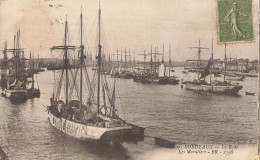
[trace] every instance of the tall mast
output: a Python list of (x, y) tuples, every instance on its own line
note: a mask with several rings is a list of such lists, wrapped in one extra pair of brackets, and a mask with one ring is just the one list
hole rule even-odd
[(121, 55), (121, 59), (120, 64), (121, 62), (120, 68), (120, 72), (122, 69), (122, 61), (123, 63), (122, 56), (122, 49), (121, 47), (121, 52), (120, 57)]
[[(99, 115), (100, 101), (100, 85), (101, 69), (101, 64), (102, 60), (101, 53), (101, 49), (102, 47), (100, 43), (100, 20), (101, 12), (100, 7), (100, 3), (99, 1), (99, 6), (98, 21), (98, 33), (99, 37), (97, 38), (99, 38), (98, 49), (98, 58), (97, 56), (98, 64), (98, 90), (97, 95), (98, 93), (97, 98), (97, 112)], [(97, 123), (98, 121), (98, 116), (97, 118)]]
[(135, 66), (135, 49), (134, 52), (134, 61), (133, 59), (134, 63), (133, 61), (134, 64), (134, 68)]
[[(213, 39), (212, 37), (212, 41), (211, 54), (211, 63), (213, 63)], [(212, 71), (212, 65), (210, 65), (210, 83), (211, 85), (212, 73), (211, 75)]]
[(66, 15), (65, 28), (65, 34), (64, 32), (65, 36), (64, 44), (65, 48), (65, 69), (66, 77), (66, 81), (65, 85), (66, 84), (65, 88), (66, 94), (65, 99), (66, 97), (66, 105), (68, 105), (68, 57), (67, 53), (68, 55), (67, 48), (67, 30), (68, 32), (67, 26), (68, 28), (67, 24), (68, 26), (67, 21), (67, 17)]
[(15, 47), (16, 49), (16, 37), (14, 34), (14, 48), (13, 52), (15, 60), (15, 74), (16, 80), (18, 78), (17, 67), (17, 57)]
[(146, 54), (145, 55), (146, 50), (144, 50), (144, 69), (145, 67)]
[(20, 76), (19, 75), (19, 32), (17, 32), (16, 45), (16, 50), (17, 48), (16, 53), (16, 66), (17, 74), (17, 78), (18, 80)]
[(83, 72), (82, 74), (83, 70), (84, 56), (84, 48), (82, 40), (83, 39), (82, 36), (83, 38), (82, 24), (83, 26), (82, 21), (83, 18), (82, 13), (82, 6), (81, 9), (80, 19), (81, 27), (80, 26), (81, 33), (81, 43), (80, 48), (81, 52), (80, 61), (80, 108), (82, 108), (82, 86)]
[(227, 60), (226, 55), (226, 42), (225, 44), (225, 49), (224, 62), (225, 60), (224, 65), (225, 65), (224, 72), (224, 80), (225, 82), (226, 70), (226, 58)]
[(152, 52), (152, 44), (151, 47), (151, 74), (153, 69), (153, 65)]
[(16, 52), (17, 55), (17, 75), (19, 80), (20, 76), (20, 69), (21, 71), (20, 66), (20, 28), (19, 31), (17, 33), (17, 40), (16, 38), (17, 43), (16, 41), (17, 51), (16, 50), (17, 54)]
[[(199, 44), (198, 53), (198, 57), (197, 66), (199, 69), (199, 65), (202, 63), (200, 63), (201, 51), (200, 45), (200, 41), (199, 39)], [(199, 71), (198, 73), (198, 80), (199, 78)]]
[(125, 50), (125, 68), (124, 68), (126, 71), (127, 61), (127, 56), (126, 47)]
[(155, 56), (154, 54), (155, 61), (154, 59), (155, 65), (155, 74), (156, 72), (156, 66), (157, 68), (156, 61), (156, 53), (157, 55), (156, 46), (155, 48)]
[(118, 52), (118, 48), (117, 51), (117, 58), (118, 68), (119, 70), (119, 65)]
[(162, 59), (162, 63), (164, 63), (164, 43), (163, 45), (163, 52)]
[(231, 63), (232, 61), (231, 55), (231, 51), (230, 54), (230, 63), (229, 61), (230, 65), (229, 63), (229, 68), (231, 71), (231, 65), (232, 67)]
[(132, 67), (132, 66), (131, 62), (132, 64), (131, 60), (130, 47), (129, 50), (129, 54), (128, 52), (129, 60), (130, 67)]
[[(197, 47), (189, 47), (192, 48), (198, 49), (198, 53), (197, 66), (199, 70), (199, 66), (201, 59), (201, 50), (204, 49), (209, 49), (207, 48), (200, 47), (200, 39), (199, 41), (199, 46)], [(198, 80), (200, 75), (198, 70), (198, 72)]]
[(31, 87), (33, 90), (34, 86), (34, 57), (32, 60), (31, 50), (30, 53), (30, 58), (32, 61), (32, 65), (31, 63), (32, 67), (32, 87)]
[(65, 93), (66, 105), (68, 105), (68, 88), (69, 90), (68, 85), (68, 73), (69, 65), (68, 54), (68, 50), (75, 50), (76, 48), (75, 46), (71, 46), (67, 44), (67, 34), (68, 30), (67, 15), (66, 18), (65, 24), (64, 41), (64, 45), (62, 46), (53, 46), (51, 49), (50, 47), (51, 51), (54, 50), (60, 50), (64, 51), (64, 55), (63, 62), (62, 72), (63, 72), (65, 68)]
[(170, 76), (171, 71), (170, 73), (171, 70), (171, 45), (169, 45), (169, 78)]

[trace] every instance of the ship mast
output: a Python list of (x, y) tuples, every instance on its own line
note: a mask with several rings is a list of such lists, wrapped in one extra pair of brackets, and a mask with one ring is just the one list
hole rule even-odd
[(64, 42), (64, 46), (54, 46), (51, 48), (51, 52), (53, 50), (63, 50), (64, 52), (64, 57), (63, 61), (64, 61), (62, 69), (63, 69), (63, 72), (65, 68), (65, 94), (66, 104), (68, 107), (68, 73), (69, 65), (68, 54), (68, 50), (75, 50), (76, 48), (75, 46), (71, 46), (67, 45), (67, 34), (68, 30), (67, 15), (66, 17), (65, 26), (65, 30), (64, 37), (65, 35)]
[[(65, 92), (66, 95), (66, 105), (68, 105), (68, 64), (69, 66), (68, 61), (68, 57), (67, 53), (68, 55), (68, 51), (69, 50), (65, 49), (65, 65), (64, 63), (65, 67), (64, 65), (66, 74), (66, 81), (65, 79), (66, 83), (65, 81), (66, 85), (66, 89), (65, 87), (66, 93)], [(65, 29), (65, 34), (64, 32), (65, 36), (65, 42), (64, 45), (66, 49), (67, 46), (67, 29), (68, 31), (67, 26), (67, 18), (66, 16)]]
[(144, 68), (145, 68), (146, 56), (146, 52), (145, 54), (146, 50), (144, 50), (144, 55), (143, 53), (144, 57)]
[(17, 36), (14, 35), (14, 48), (12, 49), (5, 49), (6, 54), (8, 52), (14, 53), (13, 54), (15, 61), (15, 77), (18, 81), (19, 77), (19, 55), (20, 53), (24, 53), (24, 49), (26, 48), (20, 48), (20, 30), (17, 32)]
[(169, 78), (170, 76), (171, 71), (170, 73), (171, 70), (171, 45), (169, 45)]
[(32, 58), (32, 55), (30, 50), (30, 59), (32, 63), (31, 66), (32, 66), (31, 70), (32, 68), (32, 84), (31, 88), (34, 89), (34, 64), (35, 66), (34, 62), (34, 58)]
[(225, 44), (225, 49), (224, 62), (225, 60), (224, 65), (225, 65), (224, 70), (224, 80), (225, 82), (226, 70), (226, 60), (227, 62), (226, 53), (226, 42)]
[(18, 78), (17, 65), (17, 60), (16, 47), (16, 37), (14, 34), (14, 48), (13, 52), (15, 60), (15, 76), (17, 80)]
[(163, 45), (163, 52), (162, 59), (162, 63), (164, 63), (164, 43)]
[[(199, 46), (197, 47), (189, 47), (192, 48), (198, 49), (198, 53), (197, 66), (199, 69), (199, 64), (201, 60), (201, 50), (204, 49), (209, 49), (207, 48), (200, 47), (200, 39), (199, 42)], [(199, 76), (199, 70), (198, 73), (198, 80), (199, 78), (200, 74)]]
[(120, 57), (121, 55), (120, 64), (120, 71), (122, 71), (122, 62), (123, 64), (122, 55), (122, 47), (121, 50)]
[(151, 56), (151, 61), (150, 59), (151, 65), (150, 63), (151, 67), (151, 73), (152, 75), (153, 65), (152, 52), (152, 44), (151, 46), (151, 54), (150, 52)]
[[(213, 40), (212, 38), (212, 42), (211, 53), (211, 61), (213, 64)], [(211, 72), (212, 74), (212, 67), (211, 66), (213, 65), (210, 65), (210, 85), (211, 83), (212, 77)]]
[(126, 70), (127, 66), (127, 56), (126, 47), (125, 50), (125, 64), (124, 68), (125, 66), (124, 70)]
[(155, 64), (154, 62), (155, 73), (156, 75), (156, 66), (157, 68), (156, 61), (156, 57), (157, 51), (155, 46), (154, 59)]
[[(101, 49), (102, 47), (100, 43), (100, 20), (101, 12), (100, 7), (100, 3), (99, 1), (99, 5), (98, 20), (98, 37), (99, 35), (98, 39), (99, 37), (98, 48), (98, 54), (97, 58), (98, 66), (98, 84), (97, 99), (97, 114), (99, 114), (100, 102), (100, 85), (101, 69), (101, 64), (102, 60), (101, 53)], [(97, 124), (98, 122), (98, 116), (97, 118)]]
[(134, 62), (134, 68), (136, 64), (135, 61), (135, 49), (134, 51), (134, 58), (133, 62), (134, 60), (133, 64)]
[(20, 68), (19, 70), (20, 66), (20, 55), (19, 51), (20, 41), (20, 33), (18, 30), (17, 34), (16, 45), (16, 49), (19, 49), (17, 50), (16, 51), (16, 66), (17, 76), (16, 74), (18, 80), (20, 77)]
[(81, 28), (80, 26), (81, 34), (81, 38), (80, 53), (81, 51), (80, 60), (80, 108), (82, 108), (82, 86), (83, 72), (82, 74), (83, 70), (84, 56), (84, 46), (82, 40), (83, 33), (82, 32), (82, 24), (83, 26), (82, 21), (83, 18), (82, 13), (82, 7), (81, 7), (80, 22)]

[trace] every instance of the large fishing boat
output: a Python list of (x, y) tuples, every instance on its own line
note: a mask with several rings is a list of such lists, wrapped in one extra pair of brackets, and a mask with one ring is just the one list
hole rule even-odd
[[(14, 35), (14, 48), (12, 49), (7, 49), (7, 47), (5, 47), (4, 51), (7, 58), (7, 53), (10, 52), (13, 54), (13, 58), (9, 59), (8, 58), (8, 62), (12, 62), (6, 66), (8, 71), (8, 72), (5, 77), (6, 81), (6, 87), (5, 87), (3, 95), (4, 95), (12, 101), (15, 102), (23, 102), (28, 98), (32, 98), (41, 96), (40, 95), (39, 85), (37, 89), (36, 87), (35, 89), (34, 71), (33, 66), (31, 66), (35, 64), (30, 63), (30, 70), (26, 70), (26, 65), (25, 61), (27, 60), (24, 56), (24, 48), (21, 48), (20, 35), (20, 29), (15, 37)], [(32, 61), (31, 56), (30, 57), (30, 62)]]
[(6, 52), (12, 52), (14, 56), (13, 58), (14, 62), (14, 70), (13, 68), (9, 70), (9, 73), (7, 79), (7, 85), (4, 91), (5, 96), (9, 98), (14, 101), (26, 100), (27, 98), (27, 91), (26, 87), (27, 81), (27, 76), (25, 72), (25, 63), (24, 52), (24, 48), (21, 48), (20, 37), (20, 29), (17, 33), (17, 38), (15, 35), (14, 38), (14, 48), (12, 49), (6, 49)]
[[(55, 91), (50, 99), (51, 103), (47, 108), (48, 109), (49, 121), (54, 127), (72, 137), (82, 140), (91, 141), (95, 140), (108, 142), (133, 140), (138, 141), (143, 140), (144, 136), (144, 128), (139, 127), (126, 122), (118, 114), (115, 105), (115, 80), (114, 83), (112, 94), (109, 89), (106, 76), (103, 72), (103, 66), (101, 46), (100, 21), (101, 11), (99, 7), (98, 16), (98, 54), (96, 58), (97, 60), (97, 70), (93, 73), (93, 77), (97, 77), (97, 83), (91, 81), (85, 64), (84, 47), (82, 40), (82, 12), (80, 17), (81, 31), (81, 43), (79, 47), (68, 45), (68, 24), (66, 18), (65, 25), (65, 31), (64, 46), (53, 46), (50, 50), (62, 50), (64, 54), (62, 70)], [(79, 49), (80, 66), (77, 68), (70, 68), (69, 57), (69, 50), (76, 50)], [(62, 84), (64, 84), (64, 88), (65, 95), (63, 99), (60, 96)], [(87, 85), (88, 93), (83, 92), (83, 85)], [(76, 91), (77, 98), (72, 98)], [(103, 93), (103, 100), (101, 97), (101, 89)], [(81, 72), (79, 76), (77, 75), (78, 71)], [(84, 79), (83, 78), (83, 73), (85, 74)], [(62, 83), (64, 79), (66, 83)], [(102, 101), (103, 105), (100, 105)]]
[[(208, 62), (206, 67), (204, 68), (202, 72), (196, 72), (197, 76), (197, 78), (192, 80), (182, 80), (182, 84), (181, 86), (186, 88), (187, 89), (198, 91), (209, 92), (223, 94), (231, 95), (235, 95), (244, 87), (238, 83), (233, 83), (229, 81), (226, 81), (225, 76), (225, 71), (224, 74), (223, 81), (217, 80), (213, 80), (214, 77), (213, 76), (211, 73), (213, 60), (213, 39), (212, 41), (212, 50), (211, 57)], [(198, 57), (197, 61), (198, 63), (202, 61), (200, 59), (201, 49), (208, 49), (200, 47), (200, 42), (199, 40), (199, 45), (198, 47), (194, 47), (198, 49)], [(226, 67), (226, 44), (225, 46), (225, 69)], [(210, 78), (209, 79), (209, 82), (206, 81), (206, 77)], [(200, 66), (199, 63), (198, 66)]]

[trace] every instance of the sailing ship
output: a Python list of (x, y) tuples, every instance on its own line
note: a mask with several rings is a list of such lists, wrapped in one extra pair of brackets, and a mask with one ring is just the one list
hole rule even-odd
[[(213, 39), (212, 41), (212, 50), (211, 57), (208, 62), (206, 67), (204, 68), (202, 72), (197, 71), (197, 79), (192, 80), (192, 81), (183, 79), (181, 87), (185, 87), (187, 89), (198, 91), (208, 92), (215, 93), (230, 95), (236, 95), (243, 87), (243, 86), (237, 83), (231, 83), (230, 81), (226, 81), (225, 76), (225, 71), (224, 73), (223, 81), (216, 80), (212, 81), (212, 77), (213, 79), (211, 72), (212, 68), (213, 56)], [(198, 63), (201, 62), (200, 56), (201, 52), (201, 49), (208, 49), (206, 48), (202, 48), (200, 45), (200, 40), (199, 42), (199, 46), (197, 47), (193, 47), (198, 49), (198, 57), (197, 61)], [(225, 69), (226, 71), (226, 44), (225, 46)], [(209, 82), (206, 82), (205, 78), (208, 77), (209, 75)]]
[[(102, 47), (100, 37), (100, 22), (101, 10), (99, 6), (98, 15), (98, 54), (96, 58), (97, 60), (97, 74), (93, 74), (97, 77), (97, 83), (91, 83), (88, 74), (88, 72), (85, 66), (84, 46), (82, 42), (82, 12), (80, 16), (81, 34), (81, 44), (79, 48), (80, 60), (80, 67), (73, 70), (75, 70), (73, 78), (69, 80), (69, 73), (73, 73), (68, 60), (69, 50), (76, 50), (78, 47), (68, 45), (67, 35), (68, 29), (67, 18), (65, 24), (65, 38), (63, 46), (53, 46), (50, 50), (62, 50), (64, 55), (63, 64), (60, 77), (56, 91), (50, 99), (51, 103), (47, 108), (48, 109), (49, 121), (54, 127), (68, 135), (75, 138), (86, 141), (100, 141), (104, 142), (125, 141), (131, 140), (140, 141), (144, 139), (144, 132), (145, 128), (139, 127), (129, 123), (120, 118), (115, 107), (115, 80), (112, 95), (110, 92), (106, 77), (103, 73), (103, 64), (101, 52)], [(85, 104), (83, 101), (83, 72), (84, 70), (86, 84), (87, 84), (89, 93)], [(59, 98), (62, 85), (62, 79), (65, 78), (65, 102)], [(72, 99), (70, 95), (75, 88), (79, 89), (79, 96), (78, 99)], [(79, 68), (80, 73), (79, 80), (79, 87), (77, 87), (77, 77), (76, 73)], [(103, 105), (101, 105), (101, 88), (103, 92)], [(94, 94), (97, 86), (96, 99)], [(70, 93), (69, 90), (69, 85), (70, 87)]]
[[(161, 84), (178, 84), (180, 80), (175, 76), (170, 73), (174, 72), (174, 70), (172, 66), (171, 59), (171, 55), (170, 44), (169, 46), (169, 61), (168, 74), (166, 74), (166, 70), (164, 62), (164, 60), (162, 60), (162, 64), (159, 67), (159, 72), (158, 70), (159, 75), (158, 76), (160, 79), (158, 83)], [(164, 51), (164, 46), (163, 48), (163, 53)]]
[[(160, 65), (158, 55), (161, 55), (158, 52), (158, 47), (155, 47), (155, 51), (153, 53), (152, 49), (152, 45), (151, 47), (151, 52), (149, 54), (151, 55), (150, 62), (150, 68), (147, 68), (145, 71), (147, 72), (137, 77), (133, 80), (136, 82), (140, 81), (141, 83), (154, 84), (155, 82), (157, 85), (162, 77), (164, 77), (165, 71), (165, 67), (164, 63), (161, 63)], [(156, 61), (157, 59), (158, 57), (158, 61)], [(153, 58), (154, 56), (154, 60)], [(139, 79), (141, 80), (138, 80)]]
[[(170, 46), (169, 46), (169, 67), (168, 67), (168, 74), (166, 74), (166, 69), (167, 69), (167, 67), (165, 66), (165, 63), (164, 63), (164, 56), (162, 57), (162, 61), (161, 62), (159, 62), (159, 58), (158, 59), (155, 58), (158, 57), (160, 55), (160, 53), (158, 53), (158, 47), (155, 48), (155, 52), (154, 53), (152, 52), (152, 47), (151, 47), (151, 52), (150, 55), (151, 55), (151, 60), (150, 60), (150, 68), (149, 69), (146, 69), (146, 67), (145, 67), (145, 58), (146, 58), (146, 55), (144, 50), (144, 54), (142, 54), (144, 56), (144, 68), (138, 68), (139, 71), (139, 74), (136, 74), (133, 79), (134, 80), (134, 82), (142, 82), (142, 83), (149, 83), (150, 85), (151, 83), (156, 83), (156, 84), (178, 84), (180, 80), (177, 77), (171, 74), (172, 72), (174, 72), (173, 68), (172, 68), (172, 64), (171, 65)], [(163, 45), (163, 55), (164, 55), (164, 45)], [(153, 60), (153, 55), (154, 55), (154, 60)]]
[[(4, 52), (8, 53), (9, 52), (13, 53), (13, 58), (9, 59), (8, 62), (13, 62), (10, 64), (10, 68), (8, 68), (8, 72), (9, 72), (6, 76), (6, 87), (5, 87), (3, 95), (10, 99), (13, 102), (22, 102), (29, 98), (39, 97), (40, 96), (40, 92), (39, 87), (37, 88), (34, 87), (34, 82), (35, 84), (34, 77), (34, 72), (27, 71), (25, 65), (26, 58), (24, 58), (24, 48), (21, 48), (20, 35), (20, 29), (15, 37), (14, 35), (14, 47), (13, 49), (9, 49), (5, 48)], [(29, 88), (27, 87), (30, 86)]]
[(30, 88), (27, 87), (27, 95), (29, 98), (40, 97), (40, 91), (39, 86), (38, 84), (36, 89), (35, 84), (34, 74), (38, 72), (35, 71), (35, 63), (34, 58), (32, 58), (31, 52), (30, 55), (30, 68), (31, 74), (27, 77), (31, 79), (29, 84), (32, 85), (28, 87)]
[(231, 58), (231, 54), (230, 52), (229, 65), (229, 70), (226, 70), (225, 77), (226, 80), (235, 81), (241, 81), (245, 79), (246, 77), (243, 75), (238, 75), (237, 72), (237, 68), (233, 69), (232, 68), (232, 59), (234, 58)]
[(13, 61), (14, 59), (14, 65), (15, 69), (10, 69), (7, 81), (7, 86), (4, 91), (4, 95), (9, 98), (10, 98), (11, 101), (15, 101), (26, 100), (27, 98), (27, 94), (26, 85), (27, 81), (26, 74), (24, 67), (24, 57), (23, 59), (24, 52), (24, 48), (21, 48), (20, 39), (20, 29), (17, 33), (17, 38), (15, 35), (14, 38), (14, 48), (12, 49), (6, 49), (6, 52), (12, 52), (14, 56)]
[[(131, 60), (130, 50), (129, 48), (129, 52), (125, 51), (127, 50), (125, 49), (124, 55), (121, 48), (121, 52), (120, 56), (121, 54), (120, 68), (118, 64), (118, 66), (119, 67), (112, 72), (112, 77), (126, 79), (132, 79), (134, 76), (133, 68)], [(118, 57), (118, 49), (117, 51), (117, 59)], [(129, 61), (128, 62), (127, 57), (129, 57)], [(124, 61), (123, 63), (123, 56), (125, 60)], [(117, 60), (119, 63), (118, 59)]]

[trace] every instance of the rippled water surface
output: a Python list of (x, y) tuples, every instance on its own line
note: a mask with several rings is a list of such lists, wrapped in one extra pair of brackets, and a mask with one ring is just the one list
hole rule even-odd
[[(254, 96), (246, 96), (244, 91), (257, 92), (257, 79), (248, 77), (241, 84), (245, 87), (239, 92), (240, 96), (227, 96), (196, 92), (183, 89), (178, 85), (156, 85), (136, 83), (131, 80), (117, 79), (117, 106), (120, 106), (120, 113), (127, 121), (146, 128), (146, 135), (160, 137), (176, 142), (194, 144), (202, 143), (213, 144), (233, 143), (240, 144), (256, 144), (257, 138), (257, 94)], [(144, 142), (136, 144), (131, 143), (115, 144), (103, 144), (83, 142), (69, 137), (51, 126), (47, 119), (47, 113), (44, 107), (48, 105), (50, 96), (52, 92), (53, 74), (50, 70), (37, 75), (42, 97), (28, 100), (24, 103), (18, 104), (12, 104), (9, 100), (4, 97), (0, 97), (0, 144), (3, 149), (11, 159), (106, 159), (135, 159), (141, 155), (146, 155), (148, 151), (154, 150), (161, 147), (153, 145), (152, 140), (147, 137)], [(181, 68), (177, 68), (177, 74), (181, 77)]]

